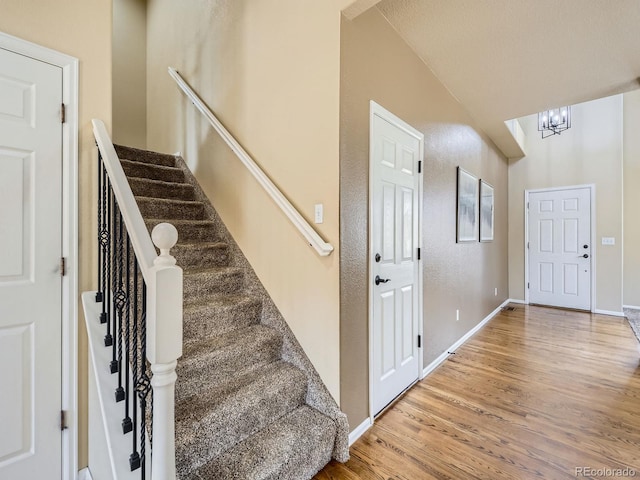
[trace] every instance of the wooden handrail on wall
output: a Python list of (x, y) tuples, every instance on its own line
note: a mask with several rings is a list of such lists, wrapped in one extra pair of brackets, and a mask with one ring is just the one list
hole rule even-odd
[(320, 256), (329, 256), (334, 249), (330, 243), (325, 242), (269, 178), (213, 113), (202, 100), (186, 82), (175, 69), (169, 67), (168, 72), (183, 92), (208, 121), (266, 192), (279, 207), (285, 215)]

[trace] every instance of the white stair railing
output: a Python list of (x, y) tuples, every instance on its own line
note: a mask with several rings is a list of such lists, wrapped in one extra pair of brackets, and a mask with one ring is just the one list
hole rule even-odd
[[(94, 299), (103, 306), (98, 320), (106, 325), (104, 345), (112, 349), (111, 373), (118, 373), (118, 385), (116, 389), (116, 401), (123, 400), (122, 428), (125, 435), (133, 435), (133, 447), (129, 460), (131, 471), (140, 468), (142, 480), (176, 480), (175, 453), (175, 389), (177, 360), (182, 354), (182, 331), (183, 273), (169, 250), (177, 243), (178, 233), (173, 225), (166, 223), (157, 225), (150, 236), (104, 123), (93, 119), (93, 130), (99, 152), (98, 187), (98, 247), (99, 251), (98, 290)], [(153, 433), (152, 443), (153, 455), (146, 451), (146, 435)], [(145, 419), (152, 410), (151, 428), (147, 432)], [(146, 361), (150, 363), (151, 379), (146, 373)], [(151, 458), (151, 475), (145, 472)], [(152, 409), (147, 410), (148, 402), (152, 402)], [(161, 251), (159, 256), (154, 245)], [(135, 431), (140, 423), (140, 432)], [(133, 421), (129, 416), (133, 410)]]
[(290, 221), (320, 256), (329, 256), (334, 249), (330, 243), (325, 242), (276, 186), (259, 166), (225, 127), (203, 101), (174, 68), (169, 67), (168, 72), (182, 91), (207, 120), (243, 164)]

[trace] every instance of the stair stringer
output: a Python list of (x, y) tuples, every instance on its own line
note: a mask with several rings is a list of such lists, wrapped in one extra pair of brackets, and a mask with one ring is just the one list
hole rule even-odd
[(332, 455), (333, 459), (340, 462), (346, 462), (349, 458), (349, 426), (346, 414), (343, 413), (330, 393), (289, 326), (229, 231), (183, 158), (176, 155), (176, 164), (184, 173), (185, 181), (194, 187), (196, 200), (202, 202), (210, 220), (214, 222), (216, 231), (221, 240), (228, 244), (229, 250), (230, 266), (243, 269), (245, 277), (245, 291), (262, 301), (261, 323), (274, 329), (283, 336), (282, 358), (297, 367), (305, 374), (308, 384), (306, 403), (334, 421), (336, 425), (337, 432)]

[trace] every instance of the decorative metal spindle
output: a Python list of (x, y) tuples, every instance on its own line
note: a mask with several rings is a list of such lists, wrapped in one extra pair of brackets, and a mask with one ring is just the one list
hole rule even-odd
[(101, 236), (102, 206), (101, 202), (102, 196), (102, 172), (103, 168), (102, 161), (102, 156), (99, 150), (98, 152), (98, 194), (97, 217), (97, 230), (98, 254), (97, 291), (95, 297), (96, 303), (103, 301), (103, 291), (104, 287), (102, 281), (102, 271), (103, 265), (101, 261), (103, 253), (102, 247)]
[[(138, 357), (139, 353), (138, 342), (138, 326), (139, 316), (138, 293), (139, 295), (138, 286), (139, 282), (138, 273), (138, 263), (134, 259), (133, 280), (133, 312), (132, 353), (132, 381), (134, 390), (134, 394), (132, 400), (132, 405), (133, 425), (137, 426), (138, 398), (135, 393), (138, 382)], [(131, 472), (140, 467), (140, 455), (137, 449), (137, 428), (133, 428), (132, 433), (132, 452), (129, 458)]]
[(124, 230), (122, 213), (119, 209), (118, 222), (118, 256), (117, 260), (118, 266), (118, 289), (115, 295), (117, 311), (116, 335), (117, 341), (117, 352), (118, 386), (115, 391), (115, 397), (117, 403), (125, 399), (125, 394), (123, 386), (122, 368), (123, 350), (123, 314), (127, 303), (127, 299), (123, 284), (125, 272), (124, 263)]
[(106, 333), (104, 339), (105, 347), (113, 346), (113, 338), (111, 334), (111, 325), (114, 312), (112, 304), (113, 280), (114, 276), (113, 265), (113, 244), (114, 232), (113, 227), (115, 223), (113, 219), (115, 214), (114, 209), (114, 203), (113, 192), (110, 179), (107, 178), (108, 189), (107, 206), (107, 218), (105, 222), (106, 229), (109, 233), (106, 239), (107, 282), (105, 285), (105, 292), (106, 294), (105, 303), (108, 309), (106, 312)]
[(112, 291), (111, 320), (111, 335), (112, 342), (111, 346), (112, 350), (112, 359), (110, 363), (110, 370), (112, 374), (118, 373), (117, 351), (117, 306), (118, 278), (119, 274), (118, 265), (118, 225), (119, 207), (112, 191), (112, 201), (113, 207), (111, 245), (112, 252), (111, 257), (112, 270), (111, 287)]
[(101, 158), (100, 173), (102, 178), (101, 189), (99, 193), (101, 197), (99, 221), (100, 236), (99, 236), (101, 259), (101, 287), (100, 291), (102, 300), (102, 311), (100, 315), (100, 323), (103, 324), (107, 322), (107, 316), (108, 300), (106, 300), (106, 294), (105, 290), (108, 290), (108, 277), (107, 273), (109, 262), (108, 256), (109, 232), (107, 225), (107, 197), (108, 190), (107, 185), (107, 174)]
[(131, 308), (130, 304), (131, 282), (131, 273), (130, 269), (131, 255), (130, 256), (131, 244), (128, 232), (125, 232), (126, 240), (126, 286), (127, 302), (124, 321), (125, 327), (125, 360), (124, 364), (125, 368), (124, 380), (125, 408), (125, 416), (122, 422), (123, 433), (125, 434), (132, 431), (132, 421), (129, 415), (130, 389), (130, 382), (129, 377), (131, 357), (131, 343), (130, 332)]
[(141, 478), (145, 480), (146, 464), (146, 428), (147, 406), (147, 397), (151, 388), (150, 378), (147, 373), (146, 358), (146, 307), (147, 299), (146, 282), (143, 280), (142, 308), (140, 342), (140, 352), (141, 372), (138, 385), (136, 386), (140, 400), (140, 456)]

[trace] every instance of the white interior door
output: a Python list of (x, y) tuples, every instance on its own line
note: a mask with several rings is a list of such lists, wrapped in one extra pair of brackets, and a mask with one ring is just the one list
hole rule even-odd
[(60, 424), (61, 394), (61, 306), (62, 282), (59, 268), (62, 246), (62, 127), (60, 119), (62, 96), (62, 69), (0, 48), (0, 426), (0, 478), (8, 480), (61, 478), (61, 436)]
[(423, 135), (379, 107), (372, 110), (371, 131), (371, 178), (371, 240), (370, 297), (372, 301), (371, 323), (372, 333), (372, 402), (373, 414), (378, 413), (406, 388), (418, 379), (420, 365), (418, 339), (422, 307), (421, 300), (418, 253), (420, 225), (420, 195), (421, 176), (419, 163), (422, 159), (423, 147)]
[(591, 310), (591, 195), (589, 187), (529, 192), (528, 229), (529, 227), (529, 303), (587, 310)]

